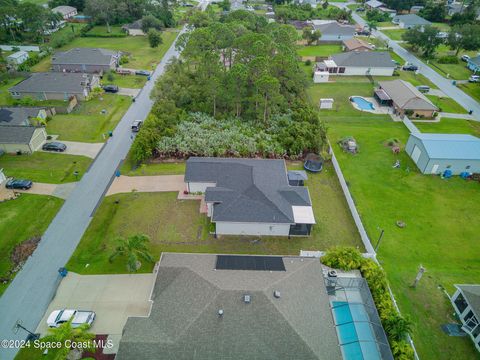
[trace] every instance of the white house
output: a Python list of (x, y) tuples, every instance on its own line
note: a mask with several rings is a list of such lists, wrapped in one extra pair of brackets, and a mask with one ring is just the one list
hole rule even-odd
[(417, 27), (418, 27), (423, 30), (424, 27), (432, 24), (431, 22), (415, 14), (408, 14), (404, 15), (398, 15), (393, 18), (392, 21), (394, 24), (398, 24), (401, 28), (407, 29), (411, 29)]
[(480, 285), (456, 285), (455, 286), (457, 290), (451, 298), (452, 305), (462, 324), (462, 330), (467, 333), (474, 343), (476, 348), (480, 353)]
[(257, 159), (213, 158), (192, 157), (187, 160), (185, 178), (186, 188), (189, 193), (203, 193), (207, 207), (207, 215), (215, 226), (215, 235), (259, 235), (282, 236), (308, 236), (315, 221), (310, 196), (307, 187), (290, 185), (284, 160)]
[(315, 70), (313, 79), (314, 83), (321, 83), (328, 82), (330, 73), (327, 71), (316, 71)]
[(379, 52), (373, 51), (369, 52), (363, 51), (352, 51), (348, 52), (331, 55), (329, 59), (316, 64), (316, 71), (327, 72), (331, 75), (343, 75), (348, 76), (352, 75), (387, 76), (392, 76), (395, 69), (396, 65), (392, 59), (389, 52)]
[(61, 5), (63, 6), (58, 6), (52, 9), (52, 12), (61, 14), (64, 20), (67, 20), (73, 18), (78, 13), (76, 8), (71, 6)]
[(8, 56), (7, 57), (6, 59), (7, 63), (14, 65), (19, 65), (26, 61), (29, 57), (29, 56), (28, 52), (24, 51), (18, 51)]

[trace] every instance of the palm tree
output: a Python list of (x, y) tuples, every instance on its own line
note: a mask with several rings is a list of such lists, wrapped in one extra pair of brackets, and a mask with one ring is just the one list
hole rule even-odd
[(375, 21), (368, 21), (367, 24), (368, 30), (371, 34), (373, 32), (371, 31), (377, 30), (377, 22)]
[[(75, 355), (75, 358), (80, 358), (79, 350), (80, 351), (95, 351), (93, 342), (95, 335), (87, 331), (91, 327), (87, 324), (83, 324), (77, 327), (72, 327), (72, 319), (71, 319), (60, 326), (56, 328), (51, 328), (48, 330), (49, 334), (40, 340), (43, 342), (50, 343), (56, 342), (62, 345), (56, 352), (53, 352), (52, 360), (63, 360), (71, 358)], [(71, 347), (64, 346), (66, 343), (76, 343), (89, 344), (89, 346), (82, 347), (81, 350), (76, 349), (71, 351)]]
[(109, 260), (111, 262), (118, 256), (122, 256), (127, 258), (127, 268), (129, 272), (135, 272), (139, 269), (141, 265), (140, 258), (153, 263), (154, 260), (149, 251), (147, 247), (147, 243), (149, 243), (150, 239), (147, 235), (141, 234), (137, 234), (126, 238), (118, 238), (117, 240), (119, 243), (114, 252), (110, 257)]

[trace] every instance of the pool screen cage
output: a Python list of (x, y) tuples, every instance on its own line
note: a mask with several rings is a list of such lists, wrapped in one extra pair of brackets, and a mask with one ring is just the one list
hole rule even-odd
[[(373, 359), (392, 360), (394, 359), (384, 330), (369, 288), (366, 280), (360, 277), (334, 277), (326, 276), (325, 281), (327, 292), (331, 300), (331, 304), (340, 344), (345, 359), (355, 358), (368, 360)], [(352, 357), (345, 354), (357, 354)]]

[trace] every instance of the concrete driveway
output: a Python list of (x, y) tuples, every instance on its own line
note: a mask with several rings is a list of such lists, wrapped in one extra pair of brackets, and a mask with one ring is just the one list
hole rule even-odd
[(177, 192), (185, 190), (184, 175), (162, 175), (160, 176), (122, 176), (115, 178), (106, 195), (112, 195), (118, 193), (127, 193), (133, 190), (140, 192)]
[[(68, 148), (63, 152), (58, 152), (58, 154), (62, 154), (79, 155), (88, 157), (94, 159), (104, 145), (104, 143), (90, 143), (80, 142), (64, 141), (58, 140), (65, 144)], [(40, 149), (39, 151), (46, 152), (52, 152), (50, 151), (44, 151)]]
[(150, 296), (156, 277), (155, 273), (143, 274), (99, 275), (81, 275), (69, 272), (60, 284), (55, 296), (48, 307), (36, 330), (43, 335), (48, 331), (46, 320), (52, 311), (66, 308), (70, 309), (91, 310), (96, 313), (96, 318), (92, 326), (91, 331), (96, 334), (121, 335), (124, 326), (129, 316), (148, 316), (151, 306)]
[(34, 194), (43, 195), (48, 195), (58, 197), (63, 199), (67, 199), (70, 194), (76, 186), (76, 183), (55, 184), (41, 183), (34, 182), (30, 190), (15, 190), (15, 192)]
[(139, 93), (141, 90), (142, 89), (128, 88), (119, 88), (118, 95), (131, 96), (136, 97)]

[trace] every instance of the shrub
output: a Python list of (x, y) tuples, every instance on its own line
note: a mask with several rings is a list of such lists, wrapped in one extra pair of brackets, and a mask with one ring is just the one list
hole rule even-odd
[(310, 66), (312, 63), (310, 59), (308, 59), (305, 61), (305, 65)]
[(438, 63), (443, 64), (457, 64), (459, 63), (459, 59), (454, 55), (445, 55), (447, 56), (443, 56), (438, 59)]
[(150, 30), (149, 28), (147, 35), (149, 43), (151, 48), (155, 48), (159, 46), (159, 45), (163, 43), (163, 40), (161, 36), (161, 32), (152, 28)]
[(360, 268), (364, 260), (361, 254), (356, 249), (349, 247), (337, 247), (327, 252), (327, 253), (322, 259), (322, 263), (330, 267), (345, 270), (347, 271)]
[(112, 71), (108, 71), (106, 75), (108, 81), (110, 82), (114, 81), (114, 73), (113, 75)]
[(129, 63), (129, 57), (126, 55), (122, 55), (119, 60), (119, 65), (123, 65)]

